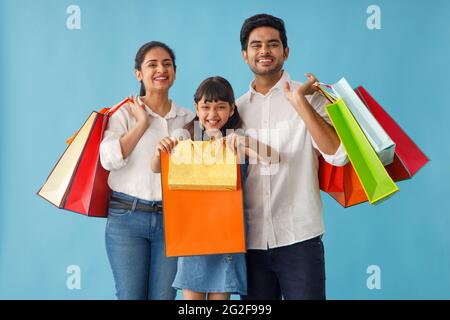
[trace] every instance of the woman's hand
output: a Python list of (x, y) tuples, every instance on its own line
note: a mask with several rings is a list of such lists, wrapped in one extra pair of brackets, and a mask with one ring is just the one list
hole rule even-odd
[(298, 107), (304, 102), (304, 98), (306, 95), (310, 95), (317, 91), (318, 89), (317, 85), (318, 81), (314, 75), (310, 73), (306, 73), (305, 76), (309, 79), (301, 85), (296, 89), (292, 91), (289, 82), (285, 82), (285, 95), (287, 99), (294, 107)]
[(136, 120), (136, 124), (142, 126), (146, 128), (149, 126), (149, 116), (145, 109), (145, 108), (144, 104), (139, 104), (137, 98), (138, 97), (129, 97), (129, 99), (133, 101), (129, 103), (130, 107), (127, 110), (131, 116), (133, 118)]
[(177, 139), (173, 137), (163, 137), (165, 138), (161, 139), (157, 145), (156, 152), (156, 154), (160, 155), (159, 154), (160, 151), (169, 153), (169, 155), (178, 143), (178, 139)]
[(136, 145), (145, 133), (149, 126), (150, 121), (144, 105), (139, 105), (137, 101), (137, 97), (127, 97), (131, 101), (124, 107), (132, 118), (136, 119), (136, 124), (124, 135), (119, 140), (121, 148), (122, 155), (124, 159), (127, 158), (134, 149)]

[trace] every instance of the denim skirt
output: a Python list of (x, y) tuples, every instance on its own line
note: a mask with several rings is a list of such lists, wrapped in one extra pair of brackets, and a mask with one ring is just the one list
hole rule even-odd
[(178, 257), (178, 267), (175, 279), (172, 286), (177, 289), (186, 289), (197, 292), (229, 293), (245, 295), (247, 291), (247, 280), (245, 254), (241, 253), (235, 254), (222, 254), (194, 256)]

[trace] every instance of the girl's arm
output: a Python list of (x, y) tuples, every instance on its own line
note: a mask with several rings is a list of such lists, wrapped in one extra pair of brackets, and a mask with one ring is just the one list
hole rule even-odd
[(243, 151), (247, 159), (252, 158), (264, 164), (272, 164), (279, 163), (279, 153), (272, 147), (261, 142), (260, 141), (249, 136), (242, 136), (234, 133), (227, 136), (227, 142), (235, 151), (243, 149)]
[(263, 143), (251, 137), (245, 137), (246, 143), (244, 147), (244, 151), (245, 155), (249, 158), (254, 158), (260, 161), (264, 164), (272, 164), (279, 163), (279, 153), (275, 149), (270, 146)]
[(161, 173), (160, 154), (161, 151), (165, 152), (170, 153), (173, 149), (178, 143), (178, 139), (171, 137), (166, 137), (162, 139), (161, 139), (156, 148), (155, 153), (151, 160), (151, 170), (155, 173)]
[(157, 150), (151, 160), (151, 170), (155, 173), (159, 173), (161, 172), (160, 155), (159, 149), (158, 152)]

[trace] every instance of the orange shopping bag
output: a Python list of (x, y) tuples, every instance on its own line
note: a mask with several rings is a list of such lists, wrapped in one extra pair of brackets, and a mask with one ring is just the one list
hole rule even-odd
[(319, 184), (322, 191), (326, 192), (331, 196), (345, 208), (365, 202), (368, 200), (367, 196), (350, 161), (344, 166), (334, 166), (326, 162), (323, 157), (319, 157)]
[(236, 190), (171, 190), (168, 186), (169, 156), (166, 152), (161, 152), (161, 172), (166, 250), (166, 257), (183, 256), (245, 252), (245, 240), (242, 187), (239, 165), (236, 165), (237, 175), (237, 185)]

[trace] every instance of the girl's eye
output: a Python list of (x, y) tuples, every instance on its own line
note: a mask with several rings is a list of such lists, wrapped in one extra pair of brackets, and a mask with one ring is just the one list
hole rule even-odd
[(165, 65), (166, 67), (170, 67), (173, 65), (170, 63), (166, 63)]

